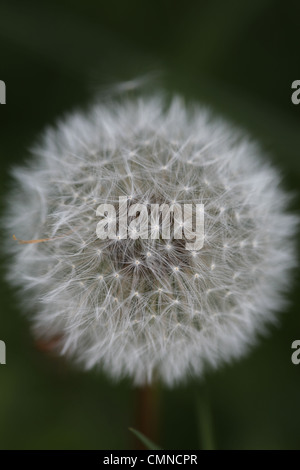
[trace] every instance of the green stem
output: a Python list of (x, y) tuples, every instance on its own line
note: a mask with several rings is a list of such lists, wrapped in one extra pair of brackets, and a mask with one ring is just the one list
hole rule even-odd
[(199, 435), (199, 445), (200, 449), (205, 450), (214, 450), (215, 448), (213, 428), (213, 421), (210, 403), (207, 387), (203, 387), (203, 388), (200, 392), (198, 391), (196, 396), (197, 406), (198, 423)]

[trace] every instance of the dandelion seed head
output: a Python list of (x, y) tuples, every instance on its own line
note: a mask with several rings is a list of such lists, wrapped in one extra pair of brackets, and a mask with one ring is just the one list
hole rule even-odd
[[(18, 244), (15, 240), (5, 246), (10, 256), (8, 279), (19, 288), (23, 306), (29, 311), (37, 335), (60, 336), (62, 353), (74, 358), (86, 368), (101, 367), (116, 380), (128, 375), (139, 386), (157, 378), (170, 386), (192, 375), (200, 376), (207, 366), (216, 367), (244, 354), (267, 325), (276, 319), (275, 313), (285, 307), (284, 293), (291, 284), (291, 270), (295, 265), (293, 237), (298, 220), (288, 212), (289, 196), (281, 189), (279, 174), (268, 162), (258, 146), (241, 133), (200, 107), (188, 108), (182, 99), (174, 98), (168, 107), (160, 95), (147, 98), (126, 99), (118, 103), (97, 104), (85, 113), (73, 113), (45, 132), (27, 165), (13, 170), (15, 183), (7, 201), (8, 207), (4, 223), (9, 237), (15, 234), (22, 240), (49, 240), (41, 243)], [(131, 230), (138, 238), (99, 239), (96, 234), (98, 204), (114, 204), (120, 196), (127, 196), (127, 205), (139, 202), (149, 204), (204, 204), (205, 218), (205, 236), (203, 248), (196, 252), (188, 252), (182, 239), (139, 238), (137, 227)]]

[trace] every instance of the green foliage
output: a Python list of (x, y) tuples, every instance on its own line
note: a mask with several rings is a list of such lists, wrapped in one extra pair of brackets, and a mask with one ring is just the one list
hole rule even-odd
[(140, 432), (136, 430), (133, 428), (129, 428), (130, 431), (144, 444), (147, 449), (152, 450), (163, 450), (155, 444), (149, 439)]

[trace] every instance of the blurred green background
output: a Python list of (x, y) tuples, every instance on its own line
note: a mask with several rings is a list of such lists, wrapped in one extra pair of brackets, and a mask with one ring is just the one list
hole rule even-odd
[[(162, 71), (164, 86), (169, 90), (211, 105), (216, 110), (248, 130), (257, 138), (283, 173), (285, 187), (296, 192), (300, 189), (300, 107), (291, 103), (291, 82), (300, 78), (299, 57), (300, 3), (265, 0), (213, 0), (180, 2), (166, 1), (111, 0), (105, 2), (93, 0), (61, 0), (27, 1), (0, 0), (0, 79), (7, 83), (7, 104), (0, 107), (0, 124), (1, 205), (3, 209), (9, 184), (8, 171), (12, 165), (23, 161), (31, 144), (44, 127), (75, 107), (85, 106), (96, 94), (117, 81), (130, 79), (151, 71)], [(2, 280), (0, 294), (0, 338), (7, 344), (7, 365), (0, 366), (0, 449), (125, 449), (133, 447), (133, 439), (127, 427), (135, 425), (134, 410), (136, 393), (127, 381), (115, 385), (98, 373), (82, 373), (63, 361), (40, 351), (31, 336), (29, 324), (16, 300), (13, 290)], [(280, 317), (280, 323), (246, 359), (206, 375), (205, 386), (210, 397), (216, 447), (220, 449), (300, 449), (300, 367), (291, 363), (291, 342), (300, 338), (300, 296), (298, 276), (291, 291), (291, 306)], [(160, 428), (158, 443), (166, 449), (199, 449), (199, 426), (195, 395), (202, 393), (203, 384), (195, 380), (174, 390), (161, 389)], [(298, 211), (299, 199), (297, 195), (293, 208)]]

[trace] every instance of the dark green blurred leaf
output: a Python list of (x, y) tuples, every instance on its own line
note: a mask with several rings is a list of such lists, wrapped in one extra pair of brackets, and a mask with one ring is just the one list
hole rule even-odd
[(129, 428), (130, 431), (144, 444), (147, 449), (152, 450), (160, 450), (162, 449), (155, 444), (149, 439), (140, 432), (132, 428)]

